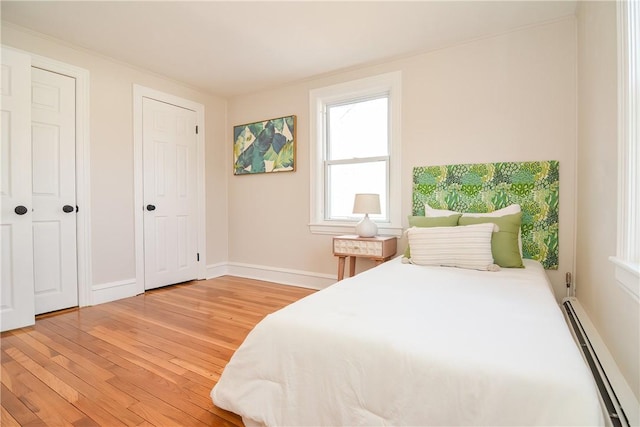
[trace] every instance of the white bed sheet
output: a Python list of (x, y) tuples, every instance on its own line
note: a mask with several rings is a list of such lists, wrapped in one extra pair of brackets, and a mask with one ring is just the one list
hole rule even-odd
[(274, 426), (326, 425), (600, 425), (604, 423), (594, 382), (566, 325), (541, 264), (525, 259), (525, 269), (503, 269), (499, 273), (404, 264), (397, 258), (378, 267), (331, 286), (268, 316), (256, 326), (233, 356), (210, 395), (217, 406), (241, 415), (247, 424)]

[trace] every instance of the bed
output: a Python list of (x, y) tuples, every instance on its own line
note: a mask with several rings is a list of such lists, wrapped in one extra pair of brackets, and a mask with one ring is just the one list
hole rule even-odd
[(405, 264), (398, 258), (309, 296), (267, 317), (257, 325), (231, 359), (210, 395), (217, 406), (241, 415), (246, 425), (288, 426), (319, 425), (599, 425), (604, 423), (593, 380), (574, 343), (551, 291), (542, 266), (536, 261), (524, 260), (524, 269), (503, 269), (497, 272)]
[[(386, 263), (317, 292), (264, 318), (250, 333), (228, 363), (210, 395), (215, 405), (240, 415), (247, 426), (504, 425), (604, 425), (597, 389), (559, 309), (545, 272), (545, 268), (557, 268), (557, 227), (549, 224), (557, 219), (557, 161), (521, 164), (460, 165), (414, 169), (414, 207), (408, 232), (411, 250)], [(515, 214), (510, 204), (500, 219), (480, 219), (447, 210), (492, 205), (488, 217), (500, 212), (501, 204), (520, 203)], [(515, 264), (497, 258), (495, 236), (506, 233)], [(489, 179), (467, 176), (482, 170), (499, 181), (492, 186)], [(517, 217), (517, 227), (510, 228), (511, 217)], [(440, 195), (439, 185), (451, 186)], [(451, 248), (457, 243), (464, 256)], [(535, 176), (534, 185), (525, 181)]]

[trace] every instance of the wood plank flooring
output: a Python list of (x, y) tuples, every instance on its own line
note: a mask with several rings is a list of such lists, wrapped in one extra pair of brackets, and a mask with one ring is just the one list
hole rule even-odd
[(213, 406), (209, 394), (231, 356), (255, 324), (268, 314), (315, 291), (308, 289), (279, 285), (260, 281), (225, 276), (217, 279), (185, 283), (150, 291), (142, 295), (105, 304), (46, 315), (38, 317), (35, 326), (3, 333), (1, 337), (1, 388), (0, 393), (2, 426), (170, 426), (242, 426), (241, 417)]

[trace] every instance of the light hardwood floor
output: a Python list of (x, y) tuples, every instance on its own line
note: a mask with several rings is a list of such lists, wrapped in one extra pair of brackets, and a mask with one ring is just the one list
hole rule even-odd
[(313, 292), (312, 290), (226, 276), (215, 279), (181, 284), (150, 291), (142, 295), (110, 303), (41, 316), (36, 321), (36, 326), (3, 333), (1, 337), (1, 426), (6, 427), (15, 425), (134, 426), (243, 426), (239, 416), (215, 407), (209, 396), (210, 391), (233, 353), (256, 323), (266, 315)]

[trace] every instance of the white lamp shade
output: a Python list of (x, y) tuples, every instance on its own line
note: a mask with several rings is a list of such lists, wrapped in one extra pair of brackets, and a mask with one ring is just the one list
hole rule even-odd
[(354, 202), (353, 213), (368, 214), (381, 214), (380, 205), (380, 199), (378, 194), (356, 194)]

